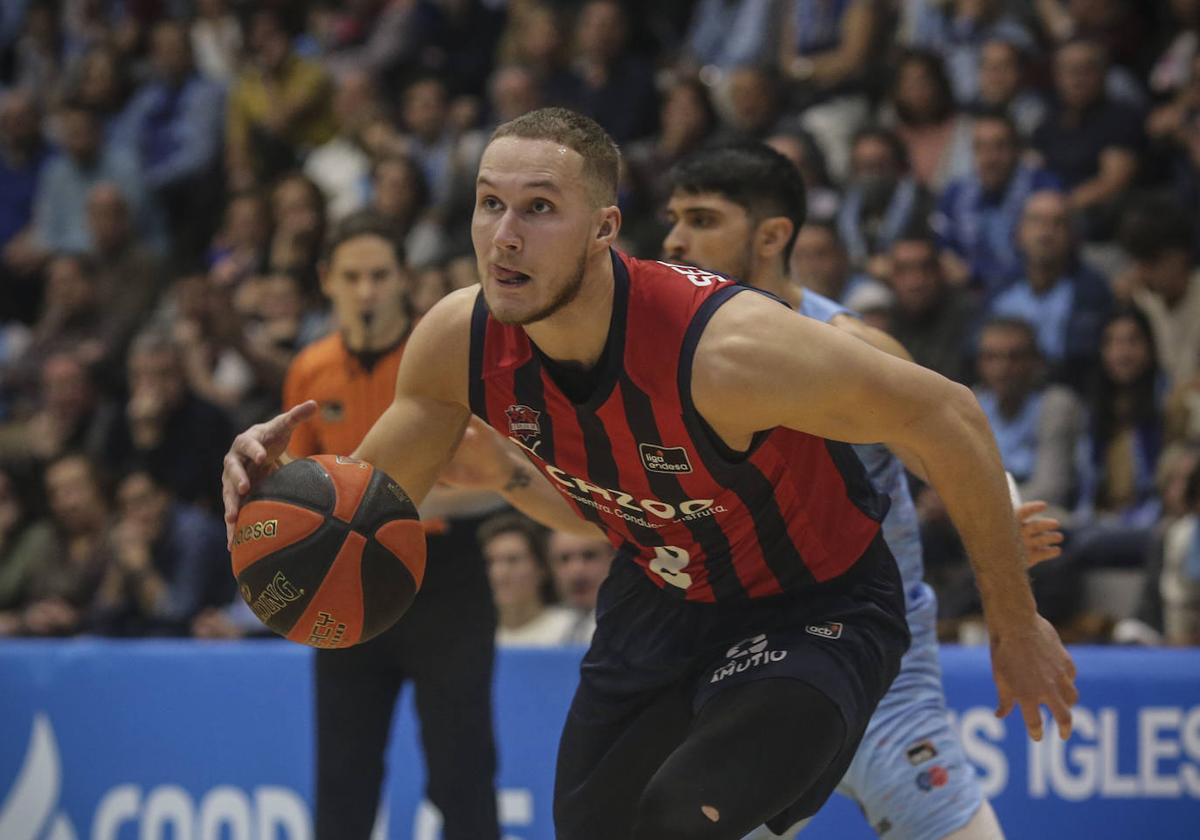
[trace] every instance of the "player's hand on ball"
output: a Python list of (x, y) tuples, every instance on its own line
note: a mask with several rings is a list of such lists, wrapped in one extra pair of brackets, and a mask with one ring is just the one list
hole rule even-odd
[(1028, 564), (1032, 566), (1056, 558), (1062, 554), (1062, 543), (1064, 538), (1059, 520), (1053, 518), (1040, 516), (1049, 506), (1045, 501), (1032, 501), (1020, 505), (1016, 511), (1022, 542), (1025, 548)]
[(317, 409), (317, 402), (309, 400), (264, 423), (254, 425), (237, 436), (223, 460), (222, 490), (228, 547), (232, 548), (233, 533), (242, 501), (254, 485), (279, 467), (278, 460), (286, 450), (293, 429), (313, 415)]
[(1076, 668), (1053, 626), (1041, 616), (1035, 614), (1033, 623), (992, 633), (991, 648), (993, 675), (999, 694), (999, 704), (995, 715), (1001, 718), (1006, 717), (1015, 705), (1019, 705), (1028, 732), (1035, 741), (1040, 741), (1043, 735), (1043, 725), (1039, 707), (1046, 704), (1057, 723), (1060, 736), (1064, 741), (1069, 737), (1072, 725), (1071, 707), (1078, 702), (1078, 692), (1075, 685)]

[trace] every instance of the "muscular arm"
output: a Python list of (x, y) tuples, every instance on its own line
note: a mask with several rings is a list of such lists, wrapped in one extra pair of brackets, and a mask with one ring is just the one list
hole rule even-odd
[(448, 463), (470, 416), (467, 397), (468, 387), (469, 321), (476, 290), (468, 289), (453, 293), (435, 306), (416, 326), (406, 347), (399, 367), (394, 400), (374, 424), (352, 456), (379, 467), (398, 482), (418, 506), (430, 491), (443, 467)]
[[(1030, 731), (1040, 739), (1041, 725), (1035, 705), (1046, 701), (1060, 724), (1060, 731), (1069, 731), (1069, 705), (1075, 689), (1062, 686), (1072, 678), (1069, 658), (1036, 613), (1000, 457), (985, 417), (970, 391), (933, 372), (875, 350), (838, 329), (800, 317), (758, 296), (737, 295), (714, 314), (697, 347), (692, 386), (695, 405), (714, 429), (733, 449), (746, 449), (755, 431), (782, 426), (849, 443), (882, 443), (910, 455), (942, 497), (966, 547), (976, 575), (991, 635), (1002, 711), (1014, 698), (1020, 702)], [(1016, 663), (1031, 645), (1045, 669), (1027, 679)]]

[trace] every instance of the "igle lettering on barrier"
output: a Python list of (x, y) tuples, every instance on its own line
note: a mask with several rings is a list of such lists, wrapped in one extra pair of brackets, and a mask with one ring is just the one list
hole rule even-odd
[[(1135, 724), (1114, 707), (1074, 708), (1074, 732), (1067, 743), (1056, 737), (1045, 737), (1041, 743), (1027, 740), (1027, 795), (1033, 799), (1059, 798), (1069, 801), (1104, 798), (1200, 799), (1200, 707), (1149, 706), (1138, 709)], [(1002, 745), (1009, 733), (1009, 720), (996, 720), (992, 708), (976, 707), (964, 711), (956, 720), (966, 756), (976, 767), (984, 794), (990, 798), (1002, 794), (1010, 780), (1009, 760)], [(1134, 754), (1122, 756), (1121, 748), (1127, 738), (1136, 738)], [(1054, 733), (1053, 727), (1047, 722), (1046, 733)], [(1024, 730), (1018, 720), (1014, 733)]]

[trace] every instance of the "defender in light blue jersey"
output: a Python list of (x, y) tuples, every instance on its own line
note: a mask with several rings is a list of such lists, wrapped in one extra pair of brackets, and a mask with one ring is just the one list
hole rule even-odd
[[(883, 524), (884, 536), (898, 564), (904, 582), (907, 614), (912, 641), (897, 678), (875, 711), (860, 747), (838, 790), (858, 802), (875, 833), (886, 840), (1001, 840), (1003, 833), (948, 718), (938, 657), (935, 594), (923, 581), (923, 561), (917, 514), (901, 460), (883, 445), (854, 446), (877, 488), (889, 495), (892, 505)], [(802, 314), (856, 335), (884, 352), (911, 358), (893, 338), (862, 323), (851, 311), (790, 281), (785, 268), (801, 220), (779, 213), (781, 207), (795, 207), (796, 201), (776, 201), (772, 196), (796, 181), (784, 170), (790, 163), (763, 145), (699, 153), (672, 170), (673, 194), (667, 210), (672, 229), (664, 241), (664, 259), (700, 266), (745, 281), (780, 298)], [(1031, 560), (1045, 559), (1058, 553), (1056, 524), (1049, 520), (1021, 527)], [(794, 836), (800, 825), (781, 836), (760, 827), (747, 840)]]

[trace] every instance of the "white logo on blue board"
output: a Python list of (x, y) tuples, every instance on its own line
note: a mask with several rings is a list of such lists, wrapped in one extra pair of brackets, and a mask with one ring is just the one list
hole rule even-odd
[(76, 840), (77, 836), (69, 820), (58, 809), (62, 781), (61, 764), (58, 747), (50, 721), (44, 713), (37, 713), (34, 718), (27, 752), (12, 787), (0, 808), (0, 838), (7, 840)]

